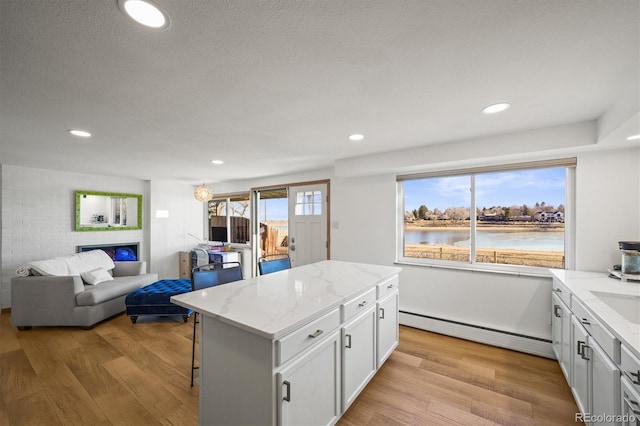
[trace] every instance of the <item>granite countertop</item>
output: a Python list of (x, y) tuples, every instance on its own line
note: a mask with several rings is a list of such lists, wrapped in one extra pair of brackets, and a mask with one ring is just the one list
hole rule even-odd
[(266, 275), (175, 296), (170, 299), (173, 303), (192, 309), (203, 315), (213, 317), (258, 335), (271, 339), (277, 339), (305, 324), (340, 306), (344, 302), (371, 288), (400, 272), (402, 268), (328, 260)]
[[(564, 284), (597, 319), (633, 353), (640, 359), (640, 282), (634, 281), (623, 282), (610, 277), (605, 273), (558, 270), (552, 270), (552, 274)], [(606, 293), (615, 295), (632, 296), (625, 298), (627, 303), (636, 303), (635, 310), (631, 308), (631, 316), (636, 322), (631, 321), (596, 295), (600, 293)], [(636, 302), (632, 301), (635, 297)]]

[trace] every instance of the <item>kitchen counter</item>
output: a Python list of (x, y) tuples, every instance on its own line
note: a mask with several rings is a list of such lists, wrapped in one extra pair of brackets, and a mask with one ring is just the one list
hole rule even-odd
[(203, 315), (211, 317), (268, 339), (277, 339), (313, 320), (338, 307), (345, 301), (382, 281), (399, 273), (402, 268), (328, 260), (283, 271), (171, 297), (171, 302), (192, 309)]
[(613, 308), (603, 300), (602, 294), (629, 296), (625, 302), (633, 304), (633, 297), (640, 298), (640, 283), (631, 281), (625, 282), (609, 277), (604, 273), (558, 270), (552, 270), (553, 276), (562, 282), (599, 321), (631, 351), (640, 359), (640, 319), (640, 301), (629, 310), (627, 316), (631, 315), (634, 322), (624, 316), (620, 311)]

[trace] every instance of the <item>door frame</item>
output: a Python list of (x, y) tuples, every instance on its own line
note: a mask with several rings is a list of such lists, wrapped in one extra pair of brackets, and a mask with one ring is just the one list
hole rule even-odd
[(326, 188), (327, 216), (326, 215), (327, 227), (327, 259), (330, 259), (331, 251), (330, 210), (331, 195), (330, 188), (330, 179), (320, 179), (322, 180), (305, 181), (254, 187), (250, 188), (251, 230), (251, 238), (252, 270), (255, 274), (257, 270), (258, 252), (258, 247), (257, 247), (259, 227), (258, 226), (258, 206), (256, 202), (256, 192), (269, 190), (286, 188), (288, 193), (291, 188), (299, 186), (325, 184)]

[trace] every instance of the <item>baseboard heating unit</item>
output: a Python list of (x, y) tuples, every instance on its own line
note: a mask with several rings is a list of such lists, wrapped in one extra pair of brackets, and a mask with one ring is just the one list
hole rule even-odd
[(399, 322), (403, 325), (450, 336), (531, 354), (548, 358), (555, 359), (550, 340), (513, 333), (491, 328), (423, 315), (404, 311), (400, 311)]

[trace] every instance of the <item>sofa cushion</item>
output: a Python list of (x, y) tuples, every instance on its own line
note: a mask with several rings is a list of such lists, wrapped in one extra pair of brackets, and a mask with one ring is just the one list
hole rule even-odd
[(76, 295), (76, 301), (78, 306), (92, 306), (127, 294), (149, 283), (149, 278), (145, 275), (139, 276), (119, 277), (111, 281), (104, 282), (99, 285), (85, 285), (85, 291)]
[(104, 282), (113, 280), (114, 279), (107, 269), (99, 268), (91, 271), (85, 272), (80, 274), (83, 281), (87, 284), (92, 285), (96, 285)]

